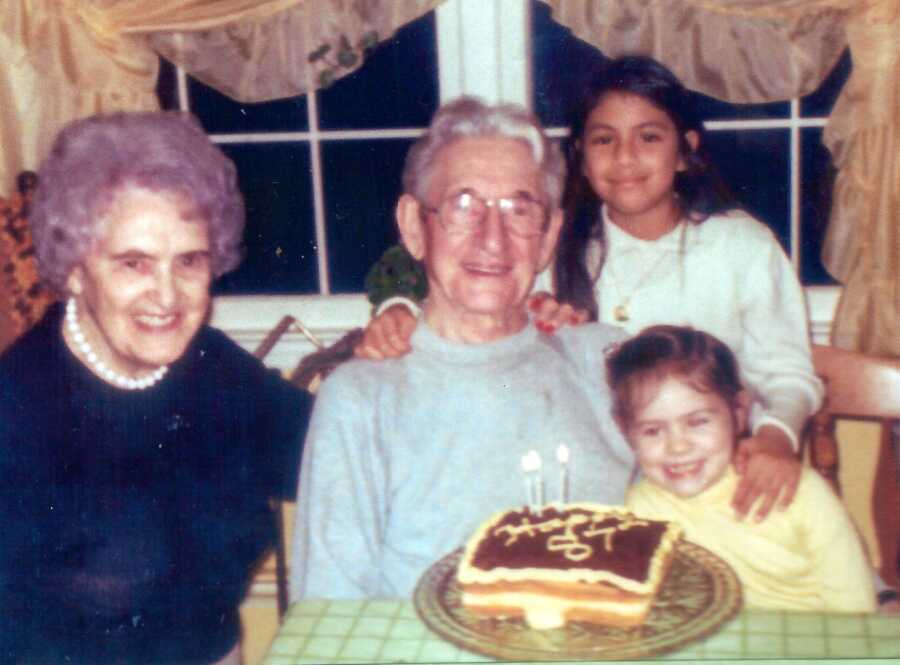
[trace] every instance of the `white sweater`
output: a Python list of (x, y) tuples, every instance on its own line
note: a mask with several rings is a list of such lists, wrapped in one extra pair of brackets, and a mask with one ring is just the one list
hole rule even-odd
[[(806, 419), (820, 407), (824, 389), (812, 367), (804, 294), (792, 267), (770, 229), (742, 211), (736, 210), (709, 218), (701, 224), (683, 224), (654, 242), (632, 237), (603, 216), (609, 255), (595, 286), (601, 321), (624, 328), (630, 336), (654, 324), (688, 325), (713, 334), (727, 344), (737, 355), (745, 384), (754, 392), (755, 402), (750, 422), (754, 431), (767, 422), (781, 427), (796, 442)], [(628, 321), (616, 321), (614, 309), (627, 300)], [(540, 275), (536, 289), (550, 290), (550, 270)], [(599, 244), (589, 248), (589, 266), (599, 263)]]

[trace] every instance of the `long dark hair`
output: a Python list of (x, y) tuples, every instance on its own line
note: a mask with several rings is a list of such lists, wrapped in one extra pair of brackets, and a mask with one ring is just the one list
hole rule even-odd
[[(679, 150), (687, 168), (675, 174), (674, 187), (682, 214), (695, 223), (700, 223), (711, 215), (734, 207), (734, 200), (715, 168), (705, 148), (704, 128), (693, 107), (691, 96), (671, 71), (653, 59), (642, 56), (625, 56), (609, 62), (598, 71), (586, 86), (576, 107), (570, 126), (571, 131), (566, 146), (568, 175), (563, 197), (564, 223), (560, 236), (554, 270), (554, 279), (557, 299), (588, 310), (594, 320), (598, 315), (598, 304), (595, 297), (593, 280), (587, 265), (587, 250), (591, 239), (597, 240), (601, 247), (601, 267), (605, 257), (605, 241), (599, 213), (600, 200), (583, 172), (583, 135), (588, 117), (605, 96), (613, 91), (640, 96), (667, 114), (673, 122), (679, 136)], [(692, 149), (685, 136), (688, 131), (695, 131), (700, 139), (696, 150)]]

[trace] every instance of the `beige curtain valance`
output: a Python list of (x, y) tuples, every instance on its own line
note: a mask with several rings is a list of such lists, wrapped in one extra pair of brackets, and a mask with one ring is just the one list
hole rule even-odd
[[(764, 2), (741, 0), (570, 0), (547, 0), (552, 9), (554, 19), (572, 30), (575, 35), (600, 49), (611, 58), (632, 52), (651, 55), (671, 68), (689, 88), (732, 103), (755, 103), (795, 97), (814, 91), (832, 68), (847, 45), (844, 30), (846, 11), (836, 7), (819, 7), (803, 12), (788, 9), (799, 2)], [(782, 15), (774, 14), (779, 7), (783, 8)]]
[(148, 43), (161, 55), (185, 68), (192, 76), (238, 101), (250, 103), (298, 95), (323, 86), (358, 69), (363, 63), (366, 49), (393, 36), (397, 29), (437, 7), (444, 0), (370, 0), (363, 2), (306, 2), (263, 19), (232, 24), (220, 30), (169, 33), (156, 31), (148, 35)]

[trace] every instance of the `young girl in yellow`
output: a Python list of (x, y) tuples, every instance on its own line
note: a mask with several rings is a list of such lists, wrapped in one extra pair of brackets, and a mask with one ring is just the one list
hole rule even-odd
[(711, 550), (730, 564), (742, 582), (746, 606), (773, 609), (841, 612), (872, 612), (876, 608), (871, 569), (853, 525), (838, 498), (817, 472), (804, 467), (794, 500), (786, 510), (772, 512), (765, 521), (738, 518), (731, 501), (738, 478), (732, 466), (733, 447), (746, 426), (749, 399), (741, 384), (735, 357), (725, 344), (707, 333), (679, 326), (653, 326), (623, 344), (608, 357), (608, 378), (613, 394), (615, 418), (636, 454), (643, 478), (629, 488), (625, 502), (637, 515), (677, 522), (683, 527), (686, 538)]

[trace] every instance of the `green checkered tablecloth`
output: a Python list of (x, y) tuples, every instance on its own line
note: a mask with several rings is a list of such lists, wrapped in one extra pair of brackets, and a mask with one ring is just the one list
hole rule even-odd
[[(302, 601), (292, 606), (264, 661), (264, 665), (292, 665), (304, 663), (414, 663), (487, 662), (491, 659), (460, 649), (433, 633), (420, 621), (411, 602), (399, 601)], [(714, 635), (659, 658), (665, 660), (751, 659), (900, 658), (900, 617), (879, 615), (829, 615), (747, 610), (742, 612)]]

